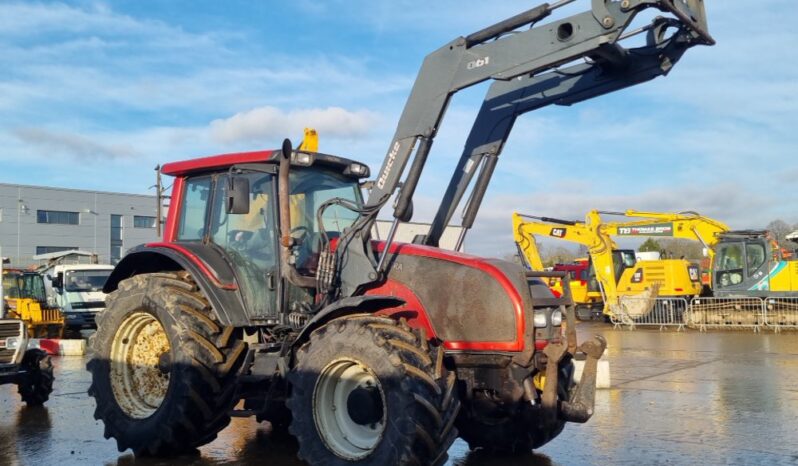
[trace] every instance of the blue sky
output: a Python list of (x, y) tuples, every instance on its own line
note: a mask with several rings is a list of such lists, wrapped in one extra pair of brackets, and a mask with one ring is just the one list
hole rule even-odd
[[(297, 1), (287, 2), (188, 1), (42, 2), (1, 2), (0, 11), (0, 182), (147, 193), (157, 163), (225, 152), (277, 147), (285, 136), (299, 141), (304, 125), (319, 129), (322, 150), (361, 160), (378, 169), (423, 56), (452, 39), (534, 6), (522, 1)], [(762, 227), (775, 218), (798, 224), (798, 130), (798, 31), (784, 19), (798, 17), (798, 2), (775, 0), (754, 5), (743, 1), (707, 0), (710, 28), (719, 45), (691, 49), (668, 77), (569, 108), (548, 108), (520, 118), (504, 152), (467, 249), (483, 254), (502, 255), (512, 251), (510, 216), (511, 211), (578, 219), (589, 209), (696, 210), (739, 228)], [(428, 221), (460, 152), (486, 86), (481, 86), (457, 95), (448, 112), (417, 194), (415, 221)]]

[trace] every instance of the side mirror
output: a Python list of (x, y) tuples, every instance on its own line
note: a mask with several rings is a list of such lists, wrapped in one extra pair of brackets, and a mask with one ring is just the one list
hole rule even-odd
[(60, 273), (57, 273), (56, 277), (52, 278), (52, 287), (56, 289), (60, 293), (63, 288), (63, 280), (64, 276), (63, 272), (58, 272)]
[(230, 178), (227, 191), (226, 208), (228, 214), (248, 214), (250, 210), (250, 185), (248, 177), (234, 176)]

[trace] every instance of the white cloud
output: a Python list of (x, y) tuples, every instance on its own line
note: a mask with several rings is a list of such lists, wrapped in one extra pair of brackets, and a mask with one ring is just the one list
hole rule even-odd
[(313, 127), (327, 138), (352, 138), (367, 135), (378, 120), (376, 113), (364, 110), (350, 111), (339, 107), (317, 108), (286, 111), (270, 106), (265, 106), (238, 113), (231, 117), (212, 121), (210, 127), (213, 139), (226, 143), (273, 141), (287, 135), (301, 134), (304, 127)]
[(107, 159), (132, 158), (139, 154), (130, 144), (119, 144), (99, 142), (88, 137), (78, 134), (52, 131), (40, 128), (19, 128), (12, 131), (13, 135), (21, 141), (35, 148), (39, 151), (51, 154), (65, 154), (76, 159), (84, 160), (88, 159), (93, 160)]

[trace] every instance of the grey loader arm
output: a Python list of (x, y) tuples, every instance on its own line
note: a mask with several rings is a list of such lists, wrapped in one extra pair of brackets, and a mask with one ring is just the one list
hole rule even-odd
[[(580, 95), (577, 89), (559, 88), (560, 99), (583, 100), (638, 83), (622, 70), (629, 54), (618, 42), (636, 31), (624, 34), (637, 14), (651, 7), (669, 15), (670, 25), (680, 30), (678, 40), (688, 46), (715, 43), (708, 33), (702, 0), (590, 0), (591, 10), (541, 25), (536, 24), (561, 7), (579, 0), (563, 0), (550, 4), (546, 3), (470, 35), (453, 40), (425, 58), (399, 121), (396, 131), (363, 212), (339, 250), (340, 280), (342, 295), (351, 295), (381, 277), (388, 247), (377, 262), (371, 250), (369, 231), (380, 209), (396, 190), (414, 149), (416, 153), (405, 180), (401, 184), (394, 210), (395, 223), (386, 240), (390, 245), (397, 222), (410, 220), (412, 213), (412, 198), (435, 136), (451, 97), (459, 91), (487, 80), (495, 80), (497, 89), (492, 89), (485, 103), (511, 91), (518, 83), (514, 79), (528, 80), (579, 59), (607, 61), (618, 64), (618, 73), (603, 82), (603, 91), (584, 92)], [(498, 131), (502, 142), (509, 133), (512, 123), (505, 132)], [(663, 20), (656, 19), (645, 31), (653, 28)], [(525, 112), (543, 106), (529, 106)], [(483, 192), (487, 185), (487, 178), (481, 188)], [(449, 211), (449, 204), (441, 207)], [(444, 200), (450, 204), (453, 197)]]

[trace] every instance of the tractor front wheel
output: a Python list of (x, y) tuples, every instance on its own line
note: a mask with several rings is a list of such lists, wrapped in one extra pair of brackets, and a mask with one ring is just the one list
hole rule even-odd
[(138, 275), (121, 282), (118, 290), (107, 296), (107, 310), (101, 314), (97, 331), (92, 340), (92, 357), (86, 368), (93, 373), (89, 393), (96, 400), (95, 418), (104, 421), (106, 438), (115, 437), (120, 452), (130, 448), (137, 455), (171, 456), (188, 452), (211, 441), (230, 421), (229, 410), (233, 407), (236, 372), (244, 358), (246, 346), (233, 327), (224, 327), (215, 319), (211, 307), (187, 273), (159, 273)]
[(387, 464), (396, 465), (412, 464), (439, 465), (447, 459), (447, 451), (457, 434), (453, 424), (459, 408), (455, 387), (455, 375), (444, 368), (442, 347), (430, 348), (420, 335), (405, 325), (388, 318), (359, 315), (337, 319), (313, 332), (309, 340), (297, 351), (297, 362), (290, 375), (291, 393), (288, 402), (293, 418), (289, 430), (298, 440), (300, 457), (312, 465)]
[(29, 406), (41, 406), (48, 400), (53, 388), (54, 375), (51, 359), (44, 351), (37, 349), (30, 349), (24, 354), (21, 366), (23, 373), (18, 384), (18, 392), (25, 403)]

